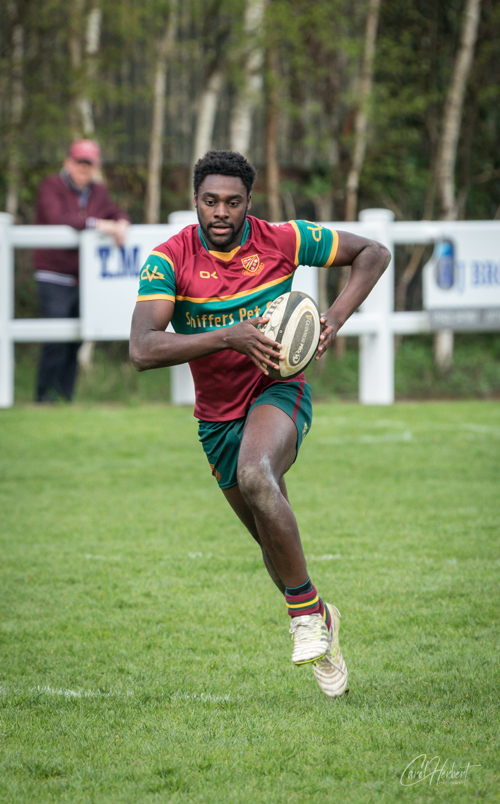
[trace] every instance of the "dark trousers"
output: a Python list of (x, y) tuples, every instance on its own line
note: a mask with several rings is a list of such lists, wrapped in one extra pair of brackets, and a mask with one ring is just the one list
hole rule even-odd
[[(76, 342), (66, 343), (53, 342), (43, 344), (39, 362), (36, 389), (36, 402), (47, 402), (54, 401), (58, 396), (70, 401), (73, 395), (77, 372), (77, 354), (80, 344)], [(42, 315), (43, 318), (77, 318), (79, 314), (79, 286), (65, 286), (50, 282), (37, 282)]]

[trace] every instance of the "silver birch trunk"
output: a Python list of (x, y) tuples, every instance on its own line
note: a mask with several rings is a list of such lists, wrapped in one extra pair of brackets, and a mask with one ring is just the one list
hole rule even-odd
[(279, 222), (282, 218), (280, 194), (279, 190), (280, 176), (278, 153), (279, 98), (278, 93), (278, 69), (277, 58), (274, 52), (268, 52), (269, 77), (268, 75), (269, 84), (267, 102), (266, 135), (266, 184), (268, 203), (268, 212), (270, 221)]
[(250, 144), (252, 125), (252, 114), (262, 94), (263, 88), (263, 71), (264, 56), (263, 47), (254, 45), (261, 37), (267, 0), (247, 0), (244, 23), (244, 38), (247, 48), (244, 67), (244, 84), (239, 92), (233, 107), (230, 126), (230, 149), (244, 154), (248, 154)]
[[(363, 62), (361, 72), (359, 94), (359, 101), (354, 123), (354, 142), (352, 159), (346, 185), (345, 221), (355, 221), (357, 217), (359, 182), (366, 151), (368, 116), (368, 110), (371, 99), (373, 83), (374, 62), (380, 5), (381, 0), (369, 0), (365, 31)], [(345, 352), (346, 341), (344, 337), (340, 336), (335, 339), (335, 352), (337, 359), (342, 359)], [(345, 266), (341, 270), (338, 288), (339, 293), (343, 290), (349, 278), (350, 266)]]
[[(203, 156), (212, 148), (214, 124), (219, 97), (222, 89), (224, 77), (222, 70), (216, 67), (209, 76), (198, 102), (198, 107), (195, 126), (195, 131), (192, 162), (192, 168), (197, 160)], [(194, 210), (194, 200), (191, 196), (191, 206)]]
[[(314, 203), (316, 221), (331, 221), (333, 216), (333, 201), (330, 193), (315, 196)], [(328, 276), (330, 269), (322, 267), (318, 268), (318, 303), (321, 313), (326, 312), (329, 306), (328, 299)], [(317, 369), (321, 374), (326, 366), (326, 359), (322, 358), (317, 365)]]
[(86, 84), (85, 88), (78, 101), (82, 123), (83, 134), (87, 137), (92, 137), (95, 132), (95, 125), (91, 101), (88, 95), (88, 89), (92, 86), (96, 79), (97, 70), (96, 67), (96, 59), (99, 51), (102, 19), (102, 10), (99, 2), (94, 2), (93, 6), (88, 13), (87, 18), (85, 49), (85, 62)]
[(354, 124), (355, 136), (352, 161), (346, 184), (346, 206), (345, 221), (356, 221), (358, 200), (359, 180), (365, 157), (367, 136), (368, 110), (371, 98), (373, 82), (374, 61), (376, 46), (376, 41), (380, 4), (381, 0), (369, 0), (366, 24), (363, 62), (360, 82), (359, 101)]
[(83, 122), (81, 116), (80, 104), (82, 73), (82, 37), (84, 6), (85, 0), (72, 0), (70, 11), (70, 18), (68, 34), (68, 44), (73, 85), (72, 90), (72, 100), (70, 106), (70, 120), (71, 136), (73, 140), (81, 137), (83, 130)]
[[(464, 99), (468, 80), (473, 62), (481, 5), (481, 0), (467, 0), (462, 27), (460, 45), (455, 62), (444, 110), (440, 144), (437, 161), (436, 171), (440, 208), (440, 217), (444, 220), (457, 220), (457, 203), (455, 181), (455, 168), (458, 144), (460, 133)], [(443, 330), (436, 333), (434, 340), (434, 357), (437, 368), (442, 372), (449, 371), (453, 361), (454, 333), (450, 330)]]
[(158, 44), (158, 49), (155, 70), (153, 98), (153, 110), (148, 159), (148, 170), (145, 205), (145, 223), (154, 224), (160, 222), (161, 196), (161, 181), (163, 162), (163, 139), (165, 124), (165, 112), (168, 64), (171, 59), (175, 43), (178, 23), (177, 0), (171, 0), (170, 9), (170, 16), (163, 35)]
[(195, 131), (193, 155), (193, 164), (208, 151), (211, 149), (212, 145), (215, 117), (219, 98), (223, 84), (224, 75), (220, 68), (215, 68), (209, 76), (205, 86), (199, 99)]
[[(411, 257), (398, 279), (395, 290), (395, 311), (405, 311), (408, 287), (418, 271), (426, 249), (426, 245), (417, 245), (414, 249)], [(433, 171), (427, 190), (422, 218), (422, 220), (427, 220), (431, 218), (435, 194), (435, 176)], [(396, 344), (398, 344), (402, 336), (396, 337)]]
[(464, 98), (468, 80), (473, 61), (481, 4), (481, 0), (467, 0), (461, 34), (461, 40), (452, 75), (444, 110), (441, 137), (436, 169), (438, 186), (441, 220), (455, 220), (457, 216), (457, 206), (455, 184), (455, 169), (457, 150), (460, 133)]
[[(76, 25), (84, 20), (84, 1), (76, 0), (74, 12), (76, 24), (73, 29), (71, 40), (71, 51), (72, 64), (77, 74), (80, 73), (80, 79), (81, 83), (75, 99), (74, 126), (74, 132), (75, 136), (93, 137), (95, 133), (95, 125), (92, 104), (89, 94), (89, 89), (95, 81), (97, 73), (96, 64), (97, 56), (99, 52), (102, 20), (102, 11), (100, 0), (93, 0), (86, 18), (84, 47), (82, 49), (82, 41), (78, 34)], [(84, 341), (78, 351), (78, 365), (83, 370), (89, 372), (93, 369), (93, 360), (95, 348), (95, 341)]]
[(6, 211), (15, 218), (17, 217), (19, 202), (20, 172), (20, 160), (19, 135), (24, 105), (23, 63), (24, 55), (24, 28), (18, 16), (17, 4), (9, 3), (8, 10), (13, 21), (12, 32), (12, 53), (10, 89), (10, 122), (8, 140), (6, 201)]

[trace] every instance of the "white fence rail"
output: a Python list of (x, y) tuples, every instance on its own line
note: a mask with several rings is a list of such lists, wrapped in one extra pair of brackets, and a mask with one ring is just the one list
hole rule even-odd
[[(160, 226), (131, 226), (127, 238), (127, 253), (122, 248), (121, 263), (117, 262), (118, 252), (107, 238), (93, 229), (80, 233), (67, 226), (14, 226), (10, 215), (0, 212), (0, 408), (14, 404), (14, 343), (23, 342), (128, 339), (131, 314), (135, 301), (139, 271), (150, 250), (189, 223), (185, 213), (175, 213), (171, 223)], [(428, 311), (394, 313), (394, 269), (392, 259), (391, 264), (359, 311), (350, 318), (341, 330), (341, 335), (360, 337), (359, 399), (362, 404), (390, 405), (394, 400), (394, 335), (430, 332), (430, 316)], [(14, 319), (14, 249), (51, 248), (80, 248), (81, 317), (77, 319)], [(449, 236), (450, 228), (456, 233), (464, 226), (474, 232), (474, 223), (424, 222), (394, 222), (391, 211), (374, 209), (362, 212), (359, 221), (353, 223), (329, 222), (324, 225), (353, 232), (382, 242), (393, 252), (396, 244), (433, 244)], [(172, 400), (174, 404), (191, 404), (194, 400), (191, 377), (187, 365), (172, 368)], [(317, 296), (317, 269), (300, 267), (293, 287)], [(495, 233), (500, 243), (500, 224), (482, 222), (482, 226)], [(111, 326), (108, 318), (116, 318)]]

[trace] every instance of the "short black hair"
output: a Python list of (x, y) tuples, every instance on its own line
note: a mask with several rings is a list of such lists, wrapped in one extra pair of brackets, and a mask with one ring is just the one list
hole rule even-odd
[(197, 195), (199, 186), (208, 175), (223, 175), (239, 177), (247, 189), (248, 195), (251, 192), (256, 174), (256, 170), (247, 159), (238, 152), (224, 150), (214, 151), (208, 152), (195, 163), (193, 178), (195, 196)]

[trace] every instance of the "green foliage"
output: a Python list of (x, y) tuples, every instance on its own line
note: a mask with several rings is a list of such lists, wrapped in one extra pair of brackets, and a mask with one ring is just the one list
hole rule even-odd
[[(223, 67), (225, 80), (215, 127), (214, 147), (228, 146), (232, 103), (242, 82), (248, 50), (256, 46), (276, 56), (273, 80), (279, 86), (280, 108), (279, 160), (297, 209), (332, 209), (336, 218), (342, 219), (346, 176), (351, 162), (367, 6), (366, 0), (348, 3), (343, 0), (275, 0), (267, 5), (264, 31), (249, 42), (243, 31), (245, 0), (214, 2), (187, 0), (179, 5), (178, 33), (168, 72), (164, 148), (165, 164), (182, 171), (182, 182), (171, 183), (165, 174), (162, 218), (187, 203), (197, 105), (201, 89), (214, 66)], [(102, 28), (94, 78), (72, 63), (69, 32), (77, 31), (82, 58), (88, 1), (81, 4), (82, 20), (75, 18), (76, 4), (59, 0), (21, 1), (0, 6), (0, 171), (0, 207), (5, 199), (8, 178), (6, 159), (14, 137), (21, 159), (20, 222), (32, 220), (34, 194), (40, 178), (59, 167), (71, 136), (70, 113), (76, 94), (83, 90), (92, 102), (97, 137), (103, 146), (105, 167), (112, 173), (126, 169), (136, 173), (132, 198), (118, 186), (116, 199), (130, 208), (135, 222), (143, 221), (142, 202), (151, 128), (154, 67), (159, 43), (172, 10), (169, 0), (102, 0)], [(373, 96), (369, 112), (369, 136), (360, 189), (360, 207), (390, 206), (400, 218), (415, 219), (434, 212), (431, 181), (445, 99), (460, 38), (465, 0), (437, 3), (427, 0), (389, 0), (381, 4), (376, 50)], [(497, 55), (500, 26), (500, 9), (495, 0), (483, 0), (475, 58), (466, 96), (456, 173), (464, 218), (491, 219), (500, 209), (500, 169), (497, 146), (500, 127), (500, 69)], [(23, 27), (23, 111), (21, 127), (12, 128), (13, 24), (21, 22)], [(266, 93), (258, 99), (250, 155), (264, 177), (266, 145)]]
[[(358, 804), (437, 801), (458, 804), (496, 800), (499, 782), (497, 757), (499, 662), (497, 601), (498, 571), (498, 448), (500, 417), (497, 403), (467, 402), (368, 408), (340, 403), (315, 405), (315, 421), (286, 483), (299, 522), (311, 576), (321, 593), (338, 604), (342, 613), (341, 644), (350, 670), (349, 697), (340, 701), (323, 698), (309, 668), (293, 668), (285, 605), (262, 567), (258, 549), (221, 496), (199, 445), (191, 412), (161, 406), (17, 408), (0, 416), (1, 592), (0, 646), (1, 801), (19, 804), (98, 801), (102, 804), (186, 804), (325, 803), (333, 799)], [(408, 764), (423, 753), (457, 769), (474, 764), (460, 784), (434, 777), (407, 789), (399, 781)]]
[[(382, 198), (384, 206), (391, 206), (402, 219), (420, 219), (424, 214), (426, 198), (437, 148), (441, 117), (458, 46), (464, 5), (460, 0), (443, 4), (422, 0), (417, 3), (399, 0), (382, 4), (376, 60), (375, 102), (372, 119), (372, 133), (362, 177), (362, 206), (377, 206), (376, 198)], [(467, 201), (460, 217), (475, 219), (489, 219), (494, 217), (500, 204), (500, 186), (495, 171), (499, 161), (491, 146), (490, 135), (498, 139), (500, 119), (498, 60), (493, 54), (498, 35), (500, 20), (497, 4), (483, 1), (474, 69), (466, 95), (457, 171), (457, 185)], [(433, 205), (426, 215), (433, 216)]]

